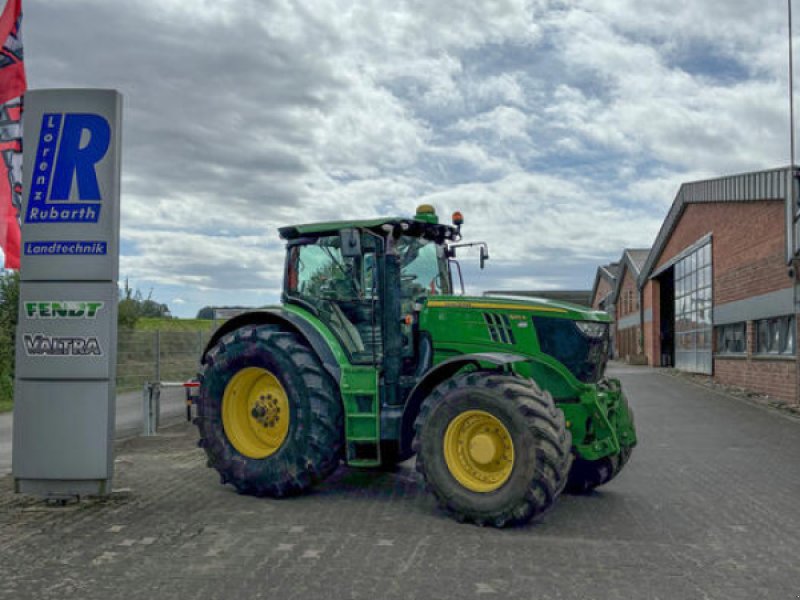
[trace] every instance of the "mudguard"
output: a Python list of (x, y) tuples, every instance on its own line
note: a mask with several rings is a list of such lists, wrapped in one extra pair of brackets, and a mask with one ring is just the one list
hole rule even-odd
[(203, 360), (207, 353), (223, 336), (243, 326), (269, 324), (282, 325), (302, 336), (308, 343), (319, 358), (327, 372), (333, 377), (338, 385), (341, 379), (341, 370), (330, 347), (324, 338), (316, 329), (300, 316), (280, 308), (266, 308), (260, 310), (241, 314), (225, 322), (212, 336), (205, 348), (203, 354)]
[(433, 390), (436, 386), (454, 375), (463, 368), (470, 365), (478, 366), (489, 363), (498, 367), (504, 368), (516, 363), (530, 361), (530, 357), (515, 354), (494, 352), (459, 355), (438, 364), (428, 371), (417, 383), (410, 393), (404, 405), (400, 428), (400, 456), (402, 461), (412, 456), (411, 445), (414, 434), (414, 423), (424, 400)]

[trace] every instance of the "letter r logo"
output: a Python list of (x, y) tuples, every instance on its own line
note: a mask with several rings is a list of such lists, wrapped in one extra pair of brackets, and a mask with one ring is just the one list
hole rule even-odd
[[(58, 150), (57, 160), (54, 171), (50, 197), (51, 200), (68, 200), (74, 175), (77, 180), (78, 196), (80, 200), (101, 200), (95, 166), (105, 155), (109, 147), (111, 130), (108, 122), (101, 116), (94, 114), (78, 114), (66, 114)], [(89, 138), (81, 145), (84, 139), (84, 131)]]

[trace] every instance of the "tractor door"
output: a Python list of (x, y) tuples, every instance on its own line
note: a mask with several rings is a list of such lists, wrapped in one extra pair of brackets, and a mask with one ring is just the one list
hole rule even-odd
[(342, 250), (342, 239), (340, 235), (325, 235), (320, 237), (298, 239), (290, 242), (286, 270), (286, 300), (312, 310), (333, 332), (346, 350), (353, 364), (378, 364), (381, 359), (382, 346), (377, 284), (375, 269), (377, 251), (375, 241), (369, 236), (363, 236), (358, 255)]

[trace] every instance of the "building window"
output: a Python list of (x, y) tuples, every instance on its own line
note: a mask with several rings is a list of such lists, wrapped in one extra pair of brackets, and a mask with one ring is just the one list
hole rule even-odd
[(675, 367), (681, 370), (711, 374), (712, 368), (712, 268), (711, 242), (695, 249), (675, 263), (674, 271), (675, 343)]
[(736, 354), (745, 354), (747, 349), (746, 338), (746, 322), (740, 322), (715, 327), (716, 335), (716, 352), (719, 354), (731, 355)]
[(784, 316), (755, 321), (757, 352), (761, 354), (790, 355), (794, 355), (795, 351), (795, 321), (793, 315)]

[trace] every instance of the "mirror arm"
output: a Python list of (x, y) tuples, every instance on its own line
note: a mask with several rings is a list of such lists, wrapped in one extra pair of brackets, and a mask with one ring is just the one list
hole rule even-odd
[[(461, 290), (461, 295), (464, 296), (465, 294), (464, 284), (463, 277), (460, 265), (458, 261), (450, 259), (449, 261), (450, 266), (455, 265), (458, 272), (459, 279)], [(452, 280), (452, 274), (451, 277)]]

